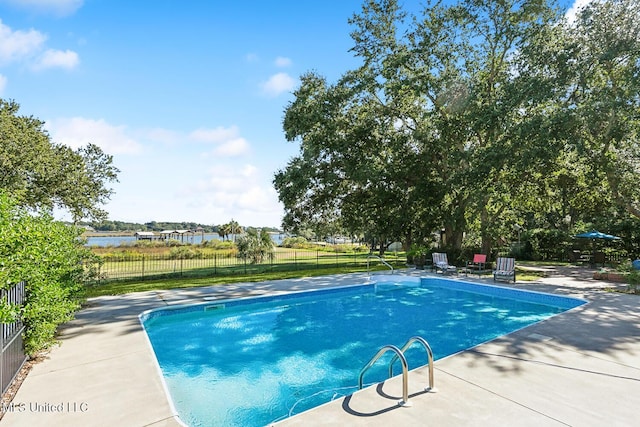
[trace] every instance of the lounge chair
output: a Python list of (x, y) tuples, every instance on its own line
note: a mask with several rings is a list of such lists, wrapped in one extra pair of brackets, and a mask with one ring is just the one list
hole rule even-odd
[(447, 253), (435, 253), (435, 251), (432, 255), (433, 263), (433, 268), (437, 274), (439, 269), (443, 274), (450, 273), (457, 273), (457, 267), (448, 264)]
[(493, 271), (494, 281), (500, 279), (505, 279), (508, 281), (512, 279), (515, 283), (516, 279), (515, 266), (515, 258), (498, 257), (496, 261), (496, 269)]
[(485, 269), (486, 265), (486, 261), (487, 255), (485, 254), (474, 254), (473, 260), (466, 263), (465, 273), (476, 273), (479, 275), (483, 273)]

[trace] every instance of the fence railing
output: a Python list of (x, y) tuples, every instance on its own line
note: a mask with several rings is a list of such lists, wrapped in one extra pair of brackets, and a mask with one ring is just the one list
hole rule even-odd
[[(98, 284), (105, 281), (124, 280), (143, 280), (167, 277), (203, 277), (223, 275), (257, 274), (280, 271), (303, 270), (337, 267), (361, 267), (366, 270), (368, 252), (347, 253), (309, 250), (279, 250), (257, 262), (253, 262), (249, 259), (242, 259), (232, 252), (227, 253), (201, 254), (193, 256), (174, 256), (170, 254), (120, 254), (103, 257), (100, 264), (87, 266), (98, 271), (98, 280), (89, 284)], [(406, 257), (393, 254), (387, 254), (384, 259), (397, 267), (403, 265), (406, 261)]]
[[(1, 356), (0, 357), (0, 382), (3, 394), (8, 389), (16, 375), (19, 372), (27, 358), (24, 352), (22, 334), (24, 330), (24, 325), (20, 319), (12, 323), (2, 323), (2, 331), (0, 339)], [(23, 304), (26, 294), (26, 286), (24, 282), (20, 282), (9, 289), (0, 291), (0, 298), (8, 303), (12, 305), (19, 305)]]

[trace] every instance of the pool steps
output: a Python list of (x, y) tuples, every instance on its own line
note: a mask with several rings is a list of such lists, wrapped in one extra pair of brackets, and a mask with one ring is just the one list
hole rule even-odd
[(389, 378), (393, 377), (393, 365), (397, 360), (401, 360), (402, 372), (402, 399), (398, 403), (399, 406), (406, 407), (410, 407), (413, 405), (409, 402), (408, 391), (408, 364), (404, 352), (416, 342), (420, 343), (424, 348), (427, 354), (428, 371), (429, 379), (429, 386), (424, 390), (427, 392), (435, 392), (437, 391), (434, 385), (433, 360), (433, 353), (429, 344), (424, 338), (417, 336), (413, 336), (400, 348), (393, 345), (384, 345), (361, 370), (359, 376), (359, 389), (363, 389), (363, 378), (366, 371), (373, 366), (378, 359), (388, 351), (395, 353), (389, 364)]

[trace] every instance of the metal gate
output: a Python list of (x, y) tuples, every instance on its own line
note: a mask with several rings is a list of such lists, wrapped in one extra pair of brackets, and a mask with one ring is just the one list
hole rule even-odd
[[(24, 351), (22, 334), (24, 330), (24, 326), (20, 318), (12, 323), (2, 323), (2, 331), (0, 339), (1, 356), (0, 359), (0, 382), (2, 389), (2, 393), (6, 392), (16, 375), (20, 370), (27, 358)], [(20, 305), (24, 302), (25, 296), (25, 282), (21, 282), (9, 289), (0, 291), (0, 298), (7, 301), (10, 305)]]

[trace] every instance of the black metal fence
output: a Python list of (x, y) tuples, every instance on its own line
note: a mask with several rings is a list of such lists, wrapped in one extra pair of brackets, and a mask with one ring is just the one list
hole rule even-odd
[[(3, 393), (8, 389), (16, 375), (19, 372), (27, 358), (24, 352), (22, 334), (24, 330), (24, 325), (20, 319), (12, 323), (2, 323), (2, 331), (0, 343), (1, 350), (0, 365), (0, 381)], [(24, 282), (20, 282), (9, 289), (0, 291), (0, 298), (8, 303), (12, 305), (20, 305), (24, 303), (26, 292), (26, 286)]]
[[(209, 254), (193, 253), (182, 253), (177, 255), (165, 254), (150, 254), (130, 253), (112, 254), (102, 257), (101, 263), (89, 267), (97, 270), (99, 278), (97, 283), (116, 280), (143, 280), (167, 277), (205, 277), (223, 275), (258, 274), (281, 271), (304, 270), (340, 267), (366, 268), (368, 261), (373, 268), (381, 263), (377, 259), (369, 259), (369, 252), (356, 252), (350, 253), (310, 250), (279, 250), (257, 262), (239, 257), (235, 252)], [(385, 256), (386, 261), (396, 268), (406, 264), (406, 257), (388, 252)]]

